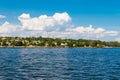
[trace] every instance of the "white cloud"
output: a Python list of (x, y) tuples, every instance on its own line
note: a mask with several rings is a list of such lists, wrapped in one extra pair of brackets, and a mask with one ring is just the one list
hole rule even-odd
[(0, 19), (5, 18), (7, 17), (3, 15), (0, 15)]
[(22, 36), (20, 37), (36, 36), (53, 37), (68, 38), (72, 38), (77, 39), (81, 38), (90, 39), (100, 39), (108, 37), (113, 37), (118, 35), (118, 32), (116, 31), (107, 30), (103, 28), (99, 27), (100, 28), (95, 28), (91, 25), (90, 25), (87, 27), (81, 26), (75, 27), (75, 26), (71, 24), (71, 17), (67, 14), (69, 13), (63, 12), (65, 13), (55, 13), (53, 16), (41, 15), (37, 17), (31, 17), (30, 14), (27, 14), (23, 13), (22, 15), (18, 16), (18, 19), (21, 23), (21, 25), (16, 25), (6, 22), (1, 25), (0, 26), (0, 36), (6, 36), (4, 35), (11, 36)]
[(114, 40), (120, 42), (120, 38), (117, 38)]
[(0, 27), (0, 34), (3, 34), (15, 32), (21, 29), (19, 27), (18, 25), (13, 25), (8, 22), (3, 23)]
[(106, 35), (111, 36), (117, 36), (118, 34), (118, 32), (116, 31), (106, 31), (106, 33), (105, 31)]
[(87, 27), (79, 26), (81, 27), (71, 28), (66, 29), (66, 31), (75, 33), (80, 35), (81, 36), (85, 36), (89, 38), (99, 38), (107, 36), (117, 36), (118, 34), (118, 32), (116, 31), (109, 31), (102, 28), (96, 28), (96, 29), (91, 26), (93, 25), (91, 25)]
[(94, 32), (99, 34), (100, 33), (105, 32), (105, 29), (101, 28), (97, 28)]
[(55, 13), (53, 16), (54, 21), (55, 20), (57, 24), (63, 25), (65, 22), (69, 22), (71, 19), (69, 15), (67, 14), (69, 13), (63, 12), (65, 13), (60, 14), (62, 13)]
[(29, 14), (26, 14), (24, 13), (17, 18), (20, 20), (20, 21), (24, 29), (31, 30), (42, 30), (43, 31), (48, 30), (46, 31), (56, 30), (56, 26), (63, 26), (71, 20), (70, 16), (65, 12), (63, 13), (56, 13), (52, 16), (42, 15), (38, 17), (31, 18)]

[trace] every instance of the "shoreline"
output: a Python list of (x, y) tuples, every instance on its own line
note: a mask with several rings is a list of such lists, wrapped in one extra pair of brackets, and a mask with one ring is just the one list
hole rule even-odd
[(109, 42), (97, 40), (93, 40), (81, 39), (76, 39), (78, 40), (72, 39), (68, 39), (52, 38), (36, 37), (28, 37), (24, 38), (20, 37), (0, 37), (0, 48), (113, 48), (120, 47), (120, 43), (118, 42), (113, 41), (115, 42)]
[(120, 48), (120, 47), (51, 47), (39, 46), (0, 46), (0, 48)]

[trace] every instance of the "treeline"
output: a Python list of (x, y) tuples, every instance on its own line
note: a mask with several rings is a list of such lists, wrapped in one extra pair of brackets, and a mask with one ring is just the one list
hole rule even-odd
[(100, 48), (107, 47), (120, 47), (120, 43), (115, 41), (111, 42), (102, 41), (98, 40), (94, 40), (78, 39), (79, 40), (71, 39), (67, 39), (55, 38), (51, 38), (35, 37), (25, 37), (27, 38), (19, 37), (0, 37), (0, 47), (92, 47), (92, 48), (96, 47)]

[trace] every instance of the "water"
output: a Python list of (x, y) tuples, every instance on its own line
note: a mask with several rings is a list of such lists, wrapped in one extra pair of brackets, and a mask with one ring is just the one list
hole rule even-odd
[(120, 80), (120, 49), (118, 48), (102, 48), (96, 48), (92, 49), (88, 48), (82, 49), (84, 48), (45, 48), (47, 49), (41, 48), (28, 48), (30, 49), (24, 48), (0, 48), (0, 80)]

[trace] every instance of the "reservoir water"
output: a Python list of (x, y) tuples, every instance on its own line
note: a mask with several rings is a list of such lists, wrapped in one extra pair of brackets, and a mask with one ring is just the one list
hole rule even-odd
[(120, 80), (120, 48), (0, 48), (0, 80)]

